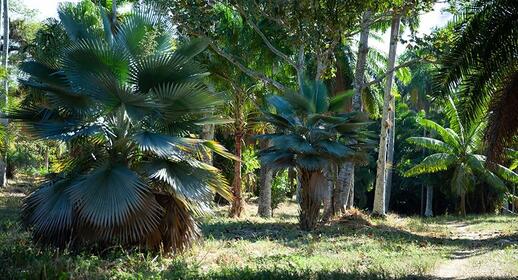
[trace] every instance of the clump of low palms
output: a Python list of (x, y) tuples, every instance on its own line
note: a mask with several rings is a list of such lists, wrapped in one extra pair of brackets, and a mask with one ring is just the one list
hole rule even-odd
[(325, 86), (321, 82), (305, 83), (300, 93), (288, 93), (282, 96), (275, 95), (268, 98), (268, 103), (274, 108), (274, 112), (264, 112), (264, 119), (275, 127), (277, 132), (260, 136), (270, 141), (271, 146), (260, 151), (261, 163), (274, 169), (287, 168), (291, 167), (296, 168), (301, 187), (300, 192), (300, 212), (299, 219), (301, 230), (312, 230), (318, 223), (323, 194), (327, 187), (327, 181), (324, 175), (325, 171), (331, 167), (346, 161), (365, 162), (367, 147), (372, 144), (369, 140), (370, 135), (365, 129), (369, 115), (360, 112), (348, 113), (341, 113), (347, 94), (342, 94), (329, 99)]
[(497, 164), (486, 165), (486, 156), (480, 154), (483, 142), (483, 137), (485, 126), (484, 121), (470, 122), (471, 125), (467, 126), (461, 121), (458, 111), (452, 98), (448, 98), (445, 107), (450, 126), (448, 129), (431, 120), (422, 118), (417, 121), (425, 128), (437, 134), (438, 138), (426, 137), (412, 137), (407, 139), (408, 142), (434, 152), (436, 152), (428, 156), (420, 163), (416, 165), (404, 173), (406, 177), (454, 169), (450, 184), (453, 192), (460, 197), (460, 210), (462, 214), (466, 213), (465, 197), (467, 192), (472, 191), (476, 183), (479, 179), (503, 194), (506, 190), (505, 180), (514, 183), (518, 183), (518, 174), (509, 169), (504, 166)]
[(49, 175), (43, 183), (24, 200), (23, 219), (38, 241), (60, 245), (101, 243), (138, 244), (153, 248), (178, 251), (186, 248), (199, 233), (194, 216), (205, 212), (215, 191), (229, 198), (228, 186), (217, 169), (200, 161), (200, 154), (209, 149), (225, 156), (232, 156), (217, 142), (198, 139), (196, 135), (200, 125), (215, 120), (213, 112), (224, 101), (208, 91), (202, 82), (202, 77), (207, 76), (203, 68), (192, 59), (208, 45), (202, 40), (193, 40), (174, 50), (170, 28), (161, 23), (165, 20), (151, 9), (141, 8), (126, 15), (114, 27), (104, 11), (100, 8), (103, 26), (90, 26), (77, 19), (73, 9), (61, 9), (60, 14), (61, 24), (68, 36), (68, 40), (53, 64), (42, 59), (24, 63), (22, 67), (28, 77), (21, 82), (33, 92), (9, 117), (36, 139), (56, 140), (67, 143), (69, 158), (60, 164), (59, 172)]

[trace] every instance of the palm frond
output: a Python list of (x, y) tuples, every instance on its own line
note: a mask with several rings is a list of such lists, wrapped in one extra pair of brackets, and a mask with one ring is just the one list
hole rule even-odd
[(416, 165), (404, 173), (404, 177), (410, 177), (428, 173), (433, 173), (446, 170), (453, 166), (457, 162), (458, 158), (454, 155), (446, 153), (437, 153), (426, 157), (422, 162)]

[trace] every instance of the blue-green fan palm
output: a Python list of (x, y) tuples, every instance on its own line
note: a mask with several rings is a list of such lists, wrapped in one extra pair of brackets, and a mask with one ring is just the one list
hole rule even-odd
[(61, 24), (68, 35), (55, 63), (36, 60), (24, 63), (22, 69), (29, 75), (22, 83), (33, 90), (33, 94), (23, 102), (21, 107), (11, 112), (10, 117), (37, 139), (56, 140), (66, 142), (70, 156), (61, 166), (59, 173), (53, 174), (34, 192), (26, 198), (23, 208), (23, 218), (39, 241), (58, 244), (73, 243), (113, 242), (125, 244), (142, 244), (151, 247), (178, 250), (183, 250), (198, 233), (193, 214), (206, 211), (214, 190), (229, 198), (227, 184), (217, 169), (198, 161), (199, 154), (207, 149), (231, 157), (219, 143), (198, 139), (194, 134), (200, 124), (217, 120), (211, 115), (222, 100), (207, 91), (200, 78), (206, 75), (202, 67), (193, 61), (193, 57), (205, 49), (207, 44), (202, 40), (194, 40), (175, 50), (172, 49), (171, 29), (160, 23), (166, 21), (150, 9), (142, 8), (124, 16), (117, 26), (112, 26), (101, 7), (100, 12), (103, 24), (98, 26), (85, 25), (74, 12), (79, 12), (70, 7), (60, 11)]
[(368, 123), (368, 115), (359, 112), (349, 113), (338, 113), (343, 107), (351, 93), (338, 95), (330, 99), (324, 85), (320, 82), (307, 83), (303, 88), (301, 93), (288, 93), (283, 96), (270, 96), (267, 101), (275, 110), (271, 112), (264, 112), (264, 119), (276, 128), (276, 133), (259, 136), (270, 140), (271, 146), (261, 151), (260, 156), (262, 163), (273, 168), (282, 168), (293, 167), (298, 170), (301, 185), (300, 208), (300, 225), (302, 229), (309, 230), (315, 227), (318, 220), (321, 199), (318, 194), (326, 188), (326, 181), (323, 175), (324, 171), (333, 164), (337, 164), (346, 161), (366, 162), (366, 148), (373, 143), (369, 142), (370, 134), (364, 129)]
[(460, 210), (465, 215), (465, 196), (467, 192), (471, 191), (477, 178), (485, 182), (502, 193), (506, 191), (505, 180), (514, 183), (518, 183), (518, 174), (507, 168), (498, 164), (492, 164), (490, 169), (486, 164), (486, 156), (477, 153), (481, 148), (484, 129), (484, 122), (480, 121), (469, 126), (465, 126), (460, 120), (458, 112), (453, 99), (449, 98), (446, 103), (445, 110), (449, 120), (450, 128), (446, 128), (428, 119), (420, 119), (418, 122), (427, 129), (436, 133), (440, 139), (428, 137), (412, 137), (407, 139), (408, 142), (413, 144), (435, 152), (427, 157), (421, 162), (404, 173), (405, 176), (415, 176), (428, 173), (433, 173), (450, 169), (454, 170), (450, 184), (453, 192), (460, 196), (461, 200)]

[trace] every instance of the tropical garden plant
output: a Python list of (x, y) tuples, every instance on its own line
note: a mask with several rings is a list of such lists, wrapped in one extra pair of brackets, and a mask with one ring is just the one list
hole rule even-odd
[(408, 170), (403, 174), (407, 177), (453, 169), (454, 171), (450, 182), (452, 191), (460, 197), (460, 212), (465, 215), (466, 213), (466, 193), (472, 191), (477, 179), (494, 188), (499, 192), (503, 194), (507, 188), (504, 180), (513, 183), (518, 183), (518, 174), (509, 169), (504, 166), (498, 164), (486, 165), (486, 156), (480, 154), (482, 147), (485, 122), (480, 121), (467, 126), (461, 122), (458, 111), (452, 98), (448, 98), (445, 107), (446, 114), (449, 119), (450, 127), (446, 128), (431, 120), (420, 118), (418, 121), (421, 126), (428, 130), (437, 133), (439, 139), (431, 137), (411, 137), (406, 140), (410, 143), (435, 152), (425, 158), (418, 164)]
[(261, 138), (270, 140), (271, 145), (259, 153), (262, 163), (274, 169), (293, 167), (297, 169), (299, 180), (301, 186), (299, 199), (300, 207), (299, 223), (302, 230), (311, 230), (317, 225), (324, 192), (327, 188), (327, 181), (324, 174), (327, 169), (344, 161), (365, 162), (367, 157), (366, 152), (367, 147), (372, 144), (369, 139), (370, 135), (365, 129), (369, 115), (360, 112), (346, 113), (340, 113), (349, 94), (340, 94), (330, 99), (324, 84), (319, 81), (310, 83), (305, 83), (300, 93), (288, 93), (282, 96), (275, 95), (268, 98), (268, 103), (273, 107), (275, 111), (265, 111), (263, 115), (265, 121), (271, 124), (276, 128), (276, 132), (259, 136)]
[(42, 59), (25, 62), (21, 68), (27, 75), (21, 82), (33, 92), (10, 115), (11, 120), (17, 122), (35, 139), (56, 140), (66, 143), (69, 155), (56, 173), (50, 174), (38, 188), (26, 198), (23, 207), (23, 220), (38, 241), (60, 245), (101, 243), (138, 244), (151, 248), (178, 251), (186, 248), (199, 233), (194, 216), (205, 212), (215, 190), (228, 199), (228, 185), (217, 169), (200, 161), (200, 154), (210, 149), (224, 156), (233, 157), (222, 146), (213, 141), (198, 139), (196, 135), (200, 125), (218, 120), (212, 113), (224, 100), (208, 91), (202, 82), (206, 72), (193, 58), (205, 49), (208, 43), (198, 38), (173, 50), (172, 30), (153, 9), (141, 7), (127, 14), (115, 25), (109, 20), (103, 7), (99, 9), (102, 25), (95, 26), (81, 20), (76, 9), (61, 9), (59, 13), (61, 24), (69, 38), (54, 61)]
[(456, 18), (450, 25), (452, 38), (448, 45), (448, 50), (440, 58), (440, 66), (437, 80), (440, 88), (444, 94), (450, 94), (458, 91), (463, 104), (459, 113), (470, 122), (476, 122), (480, 117), (487, 116), (489, 120), (487, 125), (485, 137), (488, 144), (488, 155), (490, 161), (502, 162), (505, 147), (509, 147), (518, 131), (518, 117), (516, 108), (518, 103), (518, 34), (515, 27), (518, 26), (518, 3), (513, 0), (479, 0), (471, 2)]

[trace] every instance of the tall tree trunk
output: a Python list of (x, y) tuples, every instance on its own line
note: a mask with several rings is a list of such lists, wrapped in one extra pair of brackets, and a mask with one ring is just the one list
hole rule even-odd
[[(5, 98), (5, 107), (7, 110), (9, 101), (8, 96), (8, 78), (9, 80), (8, 71), (8, 61), (9, 39), (9, 19), (8, 0), (3, 0), (3, 62), (3, 66), (7, 74), (3, 82)], [(0, 169), (1, 183), (4, 188), (7, 184), (7, 168), (8, 160), (7, 155), (9, 143), (8, 142), (8, 133), (6, 133), (4, 147), (3, 164), (1, 164)], [(6, 132), (8, 125), (8, 119), (5, 120)]]
[[(386, 167), (387, 165), (386, 173), (386, 177), (385, 198), (386, 202), (385, 203), (385, 210), (387, 213), (389, 209), (390, 199), (392, 188), (393, 167), (394, 161), (394, 156), (395, 134), (395, 111), (390, 111), (390, 121), (392, 125), (391, 129), (389, 129), (388, 141), (387, 146), (387, 160)], [(393, 98), (392, 108), (395, 108), (395, 99)]]
[(243, 136), (242, 131), (236, 131), (235, 138), (234, 136), (235, 142), (235, 156), (239, 159), (234, 161), (234, 178), (232, 186), (232, 190), (233, 198), (232, 204), (230, 212), (230, 217), (240, 217), (241, 213), (243, 209), (242, 186), (241, 166), (242, 140)]
[(112, 0), (112, 25), (114, 29), (117, 23), (117, 5), (116, 0)]
[(465, 191), (462, 191), (460, 197), (460, 212), (462, 216), (466, 216), (466, 195)]
[(379, 149), (378, 152), (377, 170), (375, 190), (375, 194), (373, 210), (373, 214), (378, 215), (386, 215), (385, 208), (386, 167), (387, 151), (388, 131), (392, 125), (390, 122), (390, 111), (396, 109), (392, 107), (394, 97), (391, 92), (394, 72), (393, 70), (395, 62), (399, 32), (399, 28), (401, 17), (401, 13), (397, 10), (392, 18), (391, 29), (389, 53), (387, 68), (386, 84), (384, 91), (384, 102), (381, 125)]
[(334, 208), (337, 197), (336, 193), (338, 189), (338, 186), (335, 186), (336, 180), (333, 180), (333, 175), (334, 171), (330, 166), (325, 174), (326, 180), (326, 189), (324, 193), (323, 200), (323, 212), (322, 221), (327, 222), (331, 217), (336, 210)]
[(319, 213), (320, 211), (321, 199), (318, 194), (318, 188), (323, 187), (326, 183), (325, 177), (321, 171), (314, 171), (300, 170), (301, 193), (300, 196), (300, 207), (299, 218), (300, 228), (303, 230), (311, 230), (315, 228), (318, 222)]
[[(265, 165), (261, 163), (259, 178), (259, 187), (258, 210), (258, 215), (265, 218), (268, 218), (272, 216), (271, 197), (272, 184), (273, 176), (273, 171)], [(259, 143), (261, 150), (268, 148), (269, 145), (268, 140), (261, 139)]]
[(242, 144), (244, 133), (244, 117), (242, 109), (243, 103), (243, 96), (244, 92), (237, 90), (235, 91), (234, 112), (235, 123), (234, 125), (235, 133), (234, 137), (235, 143), (235, 154), (238, 160), (234, 161), (234, 178), (232, 186), (233, 199), (230, 214), (231, 217), (240, 217), (241, 213), (243, 209), (242, 186), (241, 165)]
[(45, 166), (45, 171), (48, 172), (49, 170), (49, 147), (47, 146), (45, 146), (45, 152), (44, 156)]
[[(369, 29), (371, 13), (370, 11), (365, 11), (362, 17), (360, 39), (358, 49), (357, 60), (355, 68), (354, 85), (354, 94), (352, 100), (352, 111), (362, 111), (361, 99), (364, 82), (366, 62), (369, 49), (368, 45), (369, 33)], [(346, 209), (353, 207), (354, 195), (354, 176), (355, 168), (354, 163), (348, 162), (342, 164), (339, 173), (338, 185), (340, 186), (341, 199), (336, 203), (341, 205), (335, 205), (335, 210), (344, 209), (344, 204)]]
[(426, 210), (424, 215), (427, 217), (432, 217), (433, 215), (433, 188), (431, 185), (427, 185), (426, 190)]

